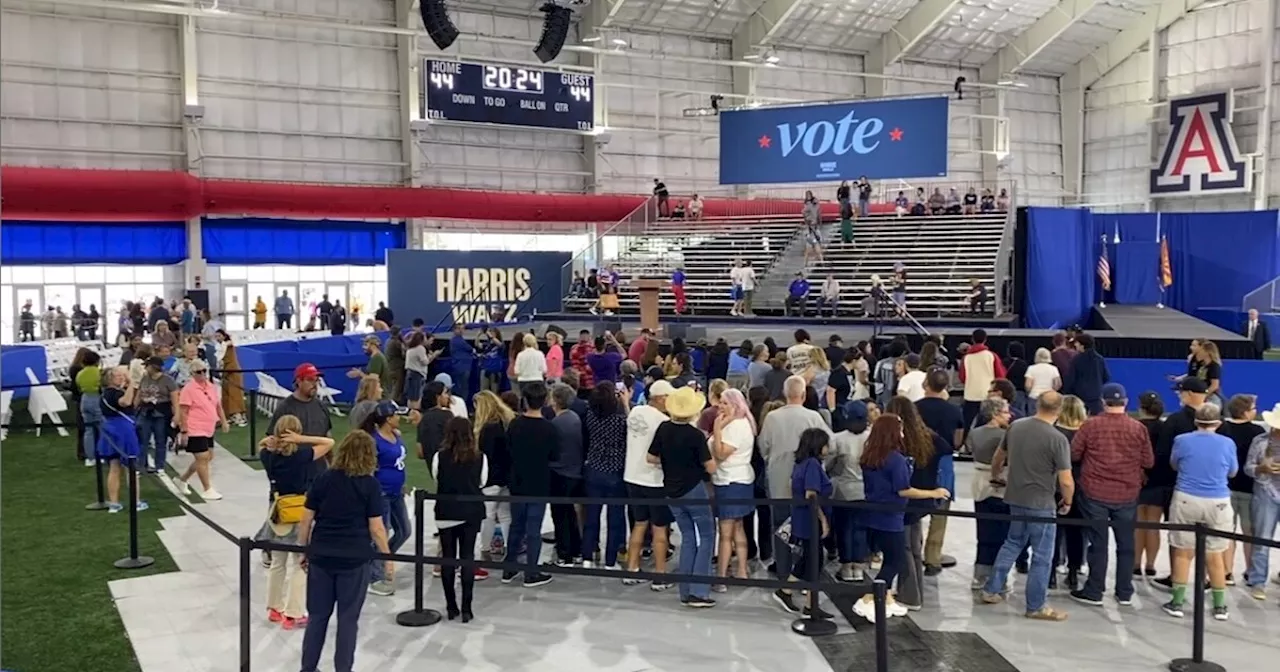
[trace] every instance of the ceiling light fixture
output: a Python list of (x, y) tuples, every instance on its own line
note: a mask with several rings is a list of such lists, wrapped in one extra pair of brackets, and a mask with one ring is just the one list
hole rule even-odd
[(771, 65), (775, 65), (779, 63), (781, 59), (777, 55), (771, 54), (764, 59), (767, 64)]
[(610, 40), (612, 44), (623, 47), (628, 46), (628, 42), (624, 39), (615, 37)]
[(586, 43), (594, 43), (602, 41), (602, 37), (598, 35), (594, 35), (582, 39), (581, 42)]

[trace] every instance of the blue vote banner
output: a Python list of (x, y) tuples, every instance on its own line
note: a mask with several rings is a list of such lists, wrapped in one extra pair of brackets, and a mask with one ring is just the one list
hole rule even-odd
[(852, 180), (864, 175), (871, 179), (939, 177), (947, 174), (949, 106), (946, 96), (906, 99), (884, 99), (832, 104), (790, 106), (724, 111), (720, 115), (720, 184), (777, 183)]
[(565, 266), (571, 259), (570, 253), (485, 251), (389, 250), (387, 254), (388, 303), (401, 326), (408, 326), (414, 318), (422, 318), (429, 328), (440, 322), (446, 325), (456, 322), (467, 324), (509, 322), (529, 312), (557, 312), (568, 289)]

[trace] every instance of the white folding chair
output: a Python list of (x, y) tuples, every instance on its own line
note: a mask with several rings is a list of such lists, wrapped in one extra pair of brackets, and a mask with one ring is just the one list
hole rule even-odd
[(60, 436), (69, 436), (66, 428), (61, 426), (62, 422), (59, 413), (67, 411), (68, 407), (65, 399), (52, 385), (40, 384), (38, 376), (28, 367), (25, 371), (29, 380), (35, 387), (30, 388), (30, 395), (28, 401), (28, 409), (33, 421), (37, 426), (35, 435), (40, 436), (43, 419), (47, 417), (56, 428)]

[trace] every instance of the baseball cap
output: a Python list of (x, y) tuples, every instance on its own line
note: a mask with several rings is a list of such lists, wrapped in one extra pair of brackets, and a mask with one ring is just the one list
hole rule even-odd
[(304, 362), (295, 368), (294, 375), (294, 380), (314, 380), (319, 378), (319, 370), (312, 364), (308, 362)]
[(1127, 394), (1125, 388), (1121, 385), (1117, 383), (1106, 383), (1101, 390), (1101, 399), (1105, 402), (1117, 402), (1127, 400)]
[(401, 413), (400, 409), (395, 402), (388, 400), (382, 400), (374, 408), (373, 414), (377, 419), (381, 421)]
[(868, 408), (865, 402), (861, 401), (849, 401), (843, 406), (844, 415), (846, 420), (852, 422), (865, 422), (868, 418)]
[(445, 386), (446, 390), (451, 390), (453, 386), (453, 381), (451, 376), (447, 373), (439, 373), (434, 379), (434, 381), (442, 383)]
[(921, 364), (921, 359), (919, 355), (914, 353), (910, 353), (912, 354), (907, 355), (905, 359), (908, 367), (915, 369), (919, 368)]
[(658, 397), (665, 397), (673, 394), (675, 390), (671, 384), (664, 380), (658, 380), (650, 386), (648, 394), (649, 398)]
[(157, 356), (151, 356), (146, 360), (145, 365), (158, 368), (163, 368), (164, 364), (164, 359)]
[(1198, 378), (1189, 376), (1182, 379), (1177, 386), (1177, 390), (1181, 392), (1185, 392), (1203, 394), (1207, 392), (1207, 384)]
[(650, 366), (645, 372), (645, 376), (650, 378), (656, 381), (660, 380), (664, 377), (664, 373), (661, 367), (656, 365), (654, 366)]

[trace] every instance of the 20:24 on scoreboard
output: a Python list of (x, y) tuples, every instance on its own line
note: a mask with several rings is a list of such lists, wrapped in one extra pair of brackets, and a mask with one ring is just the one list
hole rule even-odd
[(432, 121), (479, 123), (590, 132), (594, 130), (594, 84), (592, 75), (533, 69), (516, 66), (482, 64), (424, 59), (425, 119)]

